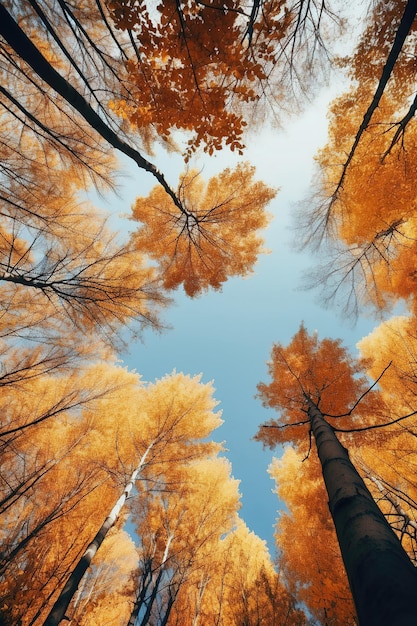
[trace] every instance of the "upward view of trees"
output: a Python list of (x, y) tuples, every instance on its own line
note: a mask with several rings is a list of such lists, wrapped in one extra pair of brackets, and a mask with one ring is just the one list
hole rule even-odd
[[(409, 625), (417, 620), (416, 345), (416, 110), (415, 83), (417, 3), (373, 1), (359, 30), (355, 21), (355, 9), (337, 1), (256, 0), (131, 2), (126, 0), (6, 0), (0, 3), (0, 406), (0, 624), (7, 626), (52, 625), (198, 626)], [(280, 414), (261, 426), (255, 438), (270, 447), (284, 447), (269, 469), (279, 498), (286, 503), (276, 525), (277, 558), (272, 560), (264, 542), (241, 519), (239, 485), (214, 431), (222, 422), (211, 384), (177, 371), (150, 383), (120, 364), (120, 349), (146, 328), (161, 330), (174, 291), (182, 287), (191, 298), (222, 287), (230, 277), (249, 277), (264, 249), (263, 231), (272, 219), (267, 209), (277, 193), (245, 159), (245, 149), (264, 125), (285, 125), (290, 114), (305, 110), (336, 65), (344, 74), (345, 92), (331, 104), (328, 141), (318, 153), (314, 186), (296, 224), (305, 244), (319, 250), (320, 258), (308, 281), (323, 288), (322, 300), (356, 316), (365, 308), (385, 316), (385, 321), (359, 343), (360, 356), (353, 357), (338, 339), (320, 338), (302, 325), (288, 345), (274, 344), (269, 365), (270, 382), (258, 384), (259, 399)], [(136, 197), (130, 217), (133, 233), (116, 233), (110, 219), (85, 198), (119, 188), (122, 158), (149, 175), (155, 185), (148, 194)], [(239, 164), (208, 179), (193, 163), (194, 156), (209, 158), (222, 149), (243, 156)], [(177, 181), (159, 167), (156, 153), (175, 151), (183, 159), (183, 172)], [(340, 34), (355, 32), (355, 45), (340, 53)], [(400, 305), (404, 315), (389, 318), (392, 307)]]

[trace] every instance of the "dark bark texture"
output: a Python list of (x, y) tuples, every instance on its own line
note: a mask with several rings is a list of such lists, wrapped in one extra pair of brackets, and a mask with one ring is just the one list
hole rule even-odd
[(309, 401), (308, 411), (329, 498), (329, 505), (354, 601), (360, 626), (415, 626), (417, 622), (417, 572), (397, 537), (389, 525), (360, 476), (351, 462), (347, 451), (338, 440), (332, 428), (326, 421), (316, 405)]

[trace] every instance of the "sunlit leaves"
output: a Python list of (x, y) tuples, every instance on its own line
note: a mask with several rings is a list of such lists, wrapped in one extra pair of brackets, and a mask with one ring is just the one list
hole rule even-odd
[[(222, 445), (209, 440), (212, 430), (221, 424), (211, 385), (201, 383), (200, 378), (175, 373), (151, 385), (142, 384), (138, 375), (109, 363), (102, 363), (69, 377), (27, 372), (27, 380), (3, 388), (2, 458), (0, 515), (2, 519), (1, 547), (3, 556), (0, 567), (4, 577), (1, 582), (4, 614), (16, 621), (23, 613), (32, 616), (38, 611), (45, 611), (51, 598), (55, 599), (74, 563), (91, 540), (119, 497), (126, 478), (137, 465), (145, 450), (152, 444), (152, 449), (143, 468), (138, 487), (145, 508), (152, 500), (151, 492), (171, 485), (180, 508), (185, 496), (182, 479), (192, 466), (196, 468), (189, 486), (191, 491), (199, 489), (202, 511), (199, 525), (217, 521), (220, 534), (232, 524), (238, 504), (237, 482), (232, 480), (230, 490), (221, 488), (225, 498), (221, 507), (218, 501), (221, 478), (229, 480), (230, 467), (223, 458), (211, 466), (206, 459), (220, 452)], [(193, 506), (190, 502), (190, 528), (186, 525), (183, 541), (188, 542), (191, 532), (202, 541), (194, 522)], [(103, 558), (94, 565), (98, 579), (107, 554), (105, 549)], [(25, 574), (31, 577), (30, 594), (26, 587)]]
[[(414, 118), (416, 108), (414, 70), (415, 27), (414, 8), (410, 3), (400, 2), (394, 4), (376, 3), (369, 14), (369, 22), (361, 37), (356, 50), (341, 62), (351, 79), (351, 89), (332, 103), (328, 143), (318, 156), (320, 174), (316, 197), (302, 219), (307, 227), (306, 238), (309, 243), (326, 240), (330, 243), (330, 262), (313, 275), (313, 283), (323, 284), (325, 301), (341, 300), (347, 312), (357, 314), (363, 304), (379, 308), (387, 308), (401, 298), (414, 301), (415, 285), (414, 277), (416, 228), (414, 207), (416, 194), (415, 179), (416, 128)], [(404, 41), (390, 62), (390, 51), (394, 46), (403, 14), (408, 14), (408, 21), (403, 30)]]
[(116, 27), (129, 32), (136, 48), (136, 58), (130, 58), (126, 65), (135, 98), (130, 103), (122, 98), (110, 103), (111, 108), (135, 127), (141, 129), (151, 125), (163, 139), (167, 140), (179, 130), (187, 131), (190, 137), (186, 151), (186, 159), (200, 146), (210, 154), (226, 145), (241, 154), (243, 134), (246, 126), (255, 124), (264, 117), (265, 108), (270, 107), (278, 118), (286, 107), (285, 100), (294, 100), (294, 94), (312, 87), (311, 74), (318, 74), (320, 51), (328, 35), (325, 22), (330, 33), (337, 20), (325, 3), (301, 3), (276, 0), (248, 5), (239, 1), (229, 0), (220, 4), (216, 2), (161, 2), (157, 5), (113, 0), (108, 4)]
[[(265, 406), (276, 408), (280, 413), (279, 420), (273, 419), (263, 426), (256, 437), (272, 447), (279, 443), (293, 441), (305, 449), (308, 443), (309, 421), (307, 415), (306, 399), (309, 398), (318, 405), (323, 414), (340, 420), (334, 426), (347, 428), (360, 418), (357, 414), (363, 412), (372, 422), (381, 409), (379, 395), (375, 392), (364, 393), (370, 388), (365, 375), (364, 365), (354, 359), (342, 345), (340, 340), (323, 339), (320, 342), (316, 333), (309, 335), (303, 324), (286, 347), (279, 344), (273, 346), (269, 370), (272, 381), (268, 384), (262, 383), (258, 385), (259, 395)], [(349, 413), (361, 397), (362, 399), (355, 413)]]
[(355, 612), (334, 528), (328, 511), (327, 496), (321, 476), (321, 470), (318, 460), (312, 458), (307, 462), (302, 463), (302, 456), (292, 448), (288, 447), (281, 458), (273, 461), (269, 471), (275, 482), (278, 498), (285, 503), (285, 509), (280, 510), (275, 535), (277, 546), (282, 553), (282, 564), (291, 584), (296, 588), (299, 599), (303, 601), (316, 618), (326, 623), (345, 624), (356, 624)]
[(200, 144), (204, 144), (209, 153), (220, 149), (226, 140), (232, 150), (242, 151), (243, 147), (241, 140), (243, 129), (246, 124), (241, 115), (235, 113), (230, 105), (234, 99), (257, 101), (258, 97), (251, 86), (256, 77), (266, 79), (262, 66), (250, 57), (242, 41), (241, 10), (232, 0), (218, 7), (215, 3), (160, 3), (155, 10), (145, 5), (136, 8), (129, 3), (115, 2), (108, 3), (117, 27), (132, 30), (138, 51), (138, 59), (127, 64), (130, 80), (136, 87), (136, 105), (129, 105), (123, 101), (112, 104), (116, 111), (128, 118), (133, 125), (140, 127), (152, 124), (165, 139), (175, 129), (191, 130), (190, 151), (194, 151)]
[(0, 275), (1, 307), (0, 334), (4, 337), (14, 336), (35, 338), (74, 345), (74, 336), (81, 331), (80, 351), (88, 346), (87, 335), (93, 341), (99, 337), (108, 345), (117, 344), (121, 326), (136, 319), (142, 326), (157, 325), (157, 309), (166, 302), (156, 273), (141, 254), (128, 245), (118, 242), (118, 236), (110, 231), (106, 223), (106, 217), (87, 202), (81, 203), (78, 194), (82, 183), (73, 167), (61, 168), (51, 155), (51, 164), (38, 159), (38, 150), (32, 145), (34, 159), (16, 171), (17, 181), (10, 185), (10, 194), (1, 196), (0, 253)]
[(109, 533), (101, 547), (99, 555), (87, 572), (74, 599), (73, 603), (68, 612), (72, 614), (72, 620), (77, 620), (80, 626), (95, 626), (100, 623), (105, 615), (108, 622), (116, 624), (122, 622), (127, 623), (129, 616), (129, 601), (133, 591), (133, 577), (137, 562), (137, 555), (133, 539), (125, 530), (115, 529)]
[(266, 226), (270, 218), (264, 209), (276, 193), (263, 183), (254, 180), (254, 169), (247, 164), (241, 164), (235, 170), (227, 169), (205, 183), (198, 172), (190, 171), (183, 176), (179, 191), (185, 211), (181, 212), (159, 187), (155, 187), (147, 198), (138, 198), (134, 206), (132, 219), (144, 224), (133, 236), (134, 245), (139, 250), (146, 253), (158, 263), (166, 289), (175, 289), (182, 283), (187, 295), (194, 296), (210, 288), (219, 289), (230, 276), (246, 276), (251, 272), (258, 256), (263, 250), (263, 242), (258, 231)]

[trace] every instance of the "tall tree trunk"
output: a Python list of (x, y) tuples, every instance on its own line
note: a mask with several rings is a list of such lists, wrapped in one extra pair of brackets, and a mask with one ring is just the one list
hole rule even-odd
[(2, 3), (0, 3), (0, 34), (19, 56), (23, 60), (31, 67), (36, 74), (78, 112), (93, 129), (112, 146), (133, 160), (139, 167), (152, 174), (159, 182), (181, 212), (187, 213), (176, 193), (171, 189), (162, 173), (150, 162), (146, 159), (132, 146), (124, 142), (102, 119), (79, 92), (60, 74), (53, 67), (20, 27)]
[(44, 626), (57, 626), (63, 620), (67, 608), (70, 602), (77, 590), (82, 578), (99, 548), (103, 542), (110, 528), (115, 524), (124, 505), (133, 487), (137, 477), (144, 465), (153, 444), (151, 443), (143, 455), (137, 467), (132, 474), (129, 481), (125, 486), (123, 492), (93, 540), (89, 545), (72, 572), (48, 616), (44, 622)]
[(138, 591), (129, 619), (127, 626), (135, 626), (141, 607), (144, 605), (145, 599), (152, 582), (153, 572), (152, 568), (153, 566), (153, 559), (145, 560), (144, 569), (140, 577), (140, 591)]
[(376, 504), (360, 476), (351, 462), (347, 451), (339, 442), (331, 426), (327, 423), (319, 408), (307, 397), (308, 413), (329, 498), (329, 507), (333, 518), (344, 563), (357, 612), (360, 626), (411, 626), (417, 624), (417, 573), (400, 542)]

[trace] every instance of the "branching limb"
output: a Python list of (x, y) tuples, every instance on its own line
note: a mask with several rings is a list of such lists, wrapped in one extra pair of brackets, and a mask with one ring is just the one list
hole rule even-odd
[(344, 164), (343, 163), (342, 171), (333, 193), (328, 206), (326, 216), (326, 223), (328, 223), (330, 218), (332, 208), (337, 199), (342, 188), (346, 174), (363, 134), (366, 130), (373, 114), (378, 107), (382, 96), (408, 34), (416, 16), (417, 10), (417, 6), (414, 0), (408, 0), (404, 13), (399, 24), (393, 44), (383, 69), (382, 74), (371, 102), (364, 116), (361, 124), (355, 137), (352, 147)]
[(78, 91), (60, 74), (56, 71), (27, 36), (3, 5), (0, 3), (0, 34), (20, 57), (29, 65), (36, 74), (78, 112), (96, 132), (112, 146), (133, 160), (139, 167), (152, 174), (158, 181), (180, 211), (184, 212), (185, 210), (173, 189), (168, 184), (163, 174), (150, 162), (141, 155), (139, 151), (122, 140), (102, 119)]
[(417, 409), (415, 411), (385, 423), (379, 424), (370, 425), (362, 427), (345, 429), (333, 427), (334, 432), (344, 432), (349, 433), (356, 432), (360, 432), (378, 429), (398, 423), (417, 414)]
[(355, 402), (348, 412), (343, 414), (335, 415), (327, 414), (326, 412), (326, 417), (334, 418), (338, 418), (350, 416), (356, 408), (360, 403), (372, 389), (376, 386), (390, 366), (392, 365), (392, 361), (390, 361), (387, 366), (386, 366), (378, 377), (371, 386), (368, 387)]

